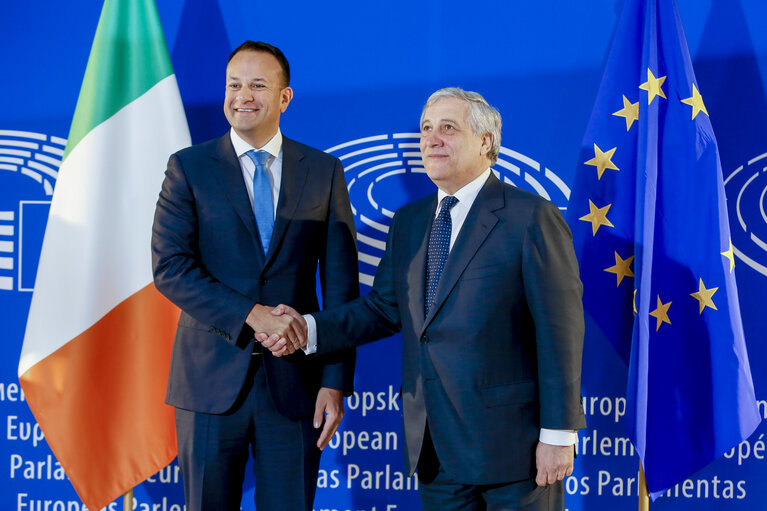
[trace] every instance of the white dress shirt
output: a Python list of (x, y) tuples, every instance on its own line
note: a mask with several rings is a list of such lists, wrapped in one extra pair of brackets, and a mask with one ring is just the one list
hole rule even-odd
[[(449, 249), (452, 250), (454, 243), (475, 200), (479, 192), (489, 177), (491, 170), (488, 168), (472, 181), (461, 188), (453, 196), (459, 201), (450, 209), (451, 223), (451, 235)], [(434, 216), (436, 218), (440, 211), (443, 198), (449, 195), (440, 189), (438, 190), (437, 205)]]
[(271, 156), (267, 162), (267, 168), (269, 172), (273, 202), (274, 214), (276, 218), (277, 205), (280, 191), (283, 158), (282, 147), (282, 138), (281, 131), (278, 129), (276, 134), (263, 146), (259, 148), (254, 148), (237, 134), (233, 128), (230, 131), (230, 136), (234, 149), (239, 161), (251, 205), (253, 205), (253, 179), (255, 171), (255, 163), (245, 154), (251, 150), (262, 150), (268, 152)]
[[(488, 168), (472, 181), (457, 191), (453, 196), (458, 199), (458, 203), (454, 205), (450, 211), (452, 227), (449, 250), (452, 250), (455, 241), (479, 192), (486, 182), (492, 169)], [(565, 446), (574, 445), (577, 441), (577, 432), (572, 430), (556, 430), (541, 428), (539, 436), (540, 441), (547, 444)], [(312, 315), (308, 314), (303, 316), (307, 323), (308, 328), (307, 345), (303, 350), (307, 355), (317, 352), (317, 340), (316, 323)], [(449, 194), (438, 189), (437, 206), (434, 214), (436, 218), (440, 211), (442, 199)]]

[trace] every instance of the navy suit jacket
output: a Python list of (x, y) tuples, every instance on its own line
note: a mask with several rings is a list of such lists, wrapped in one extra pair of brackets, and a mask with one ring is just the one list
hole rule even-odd
[[(318, 266), (325, 307), (343, 305), (358, 295), (356, 236), (341, 161), (327, 154), (283, 137), (283, 169), (273, 234), (268, 254), (263, 254), (251, 204), (230, 136), (226, 136), (181, 150), (170, 157), (155, 216), (152, 240), (153, 269), (156, 287), (182, 310), (173, 347), (166, 403), (196, 412), (223, 413), (233, 405), (245, 382), (255, 341), (253, 331), (244, 321), (255, 303), (266, 305), (289, 304), (302, 313), (317, 311), (316, 278)], [(352, 390), (355, 353), (351, 349), (327, 360), (317, 360), (299, 353), (284, 359), (262, 357), (268, 384), (278, 410), (287, 417), (295, 418), (312, 414), (320, 385), (343, 390), (346, 395)]]
[(446, 262), (431, 312), (424, 318), (425, 267), (429, 232), (437, 206), (435, 194), (399, 209), (392, 222), (384, 255), (378, 268), (371, 293), (345, 306), (316, 314), (319, 354), (362, 344), (401, 330), (403, 337), (402, 394), (407, 466), (413, 473), (421, 451), (427, 417), (436, 454), (449, 477), (466, 484), (494, 484), (525, 479), (535, 475), (535, 451), (541, 427), (553, 429), (578, 429), (586, 426), (580, 398), (581, 357), (584, 328), (581, 284), (570, 232), (559, 210), (549, 201), (500, 182), (492, 173), (472, 206)]

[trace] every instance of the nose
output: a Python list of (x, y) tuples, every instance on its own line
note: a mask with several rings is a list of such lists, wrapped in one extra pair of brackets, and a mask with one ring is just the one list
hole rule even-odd
[(433, 147), (441, 145), (442, 141), (437, 130), (430, 130), (432, 131), (422, 132), (421, 135), (421, 147)]
[(253, 92), (249, 87), (242, 87), (239, 92), (237, 96), (237, 98), (241, 101), (248, 102), (246, 101), (250, 101), (254, 98)]

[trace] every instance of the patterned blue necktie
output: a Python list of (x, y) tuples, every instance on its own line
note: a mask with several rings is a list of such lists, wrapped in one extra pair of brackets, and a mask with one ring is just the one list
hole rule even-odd
[(274, 223), (274, 206), (271, 185), (268, 171), (266, 164), (271, 155), (265, 151), (260, 151), (250, 150), (246, 154), (255, 164), (255, 170), (253, 180), (253, 208), (263, 250), (264, 254), (268, 253), (269, 246), (272, 235)]
[(426, 292), (424, 308), (424, 313), (427, 317), (434, 302), (438, 285), (449, 251), (452, 226), (450, 211), (454, 205), (458, 203), (458, 199), (452, 196), (445, 196), (442, 201), (442, 205), (439, 213), (433, 223), (430, 234), (428, 245), (426, 275)]

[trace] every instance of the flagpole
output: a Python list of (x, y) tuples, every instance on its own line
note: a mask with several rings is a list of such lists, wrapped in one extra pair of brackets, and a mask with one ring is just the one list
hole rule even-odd
[(641, 461), (640, 459), (639, 463), (638, 504), (638, 511), (649, 511), (649, 496), (648, 489), (645, 476), (642, 465)]
[(133, 509), (133, 490), (132, 488), (126, 492), (123, 496), (123, 511), (132, 511)]

